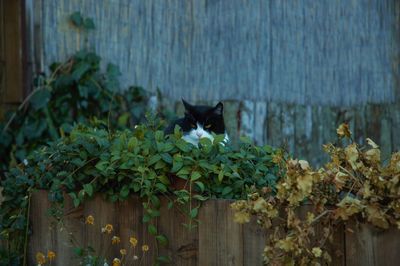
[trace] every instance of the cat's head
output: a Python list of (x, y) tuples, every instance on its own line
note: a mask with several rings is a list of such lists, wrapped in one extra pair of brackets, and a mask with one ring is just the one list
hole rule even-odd
[(220, 102), (215, 106), (192, 105), (182, 99), (185, 108), (185, 112), (184, 121), (182, 129), (184, 133), (184, 138), (188, 141), (192, 142), (197, 142), (201, 138), (205, 137), (213, 140), (212, 133), (217, 134), (225, 134), (225, 127), (223, 115), (223, 104)]

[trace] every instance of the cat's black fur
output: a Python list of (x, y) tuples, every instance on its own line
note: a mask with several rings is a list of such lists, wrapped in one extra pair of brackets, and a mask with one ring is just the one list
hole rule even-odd
[[(192, 125), (197, 125), (197, 123), (201, 124), (204, 129), (210, 133), (221, 134), (225, 134), (226, 132), (224, 120), (223, 115), (223, 105), (220, 101), (216, 106), (191, 105), (182, 99), (185, 109), (185, 113), (184, 117), (176, 120), (167, 127), (165, 131), (166, 134), (170, 134), (174, 132), (175, 125), (179, 125), (184, 133), (189, 132), (193, 129)], [(204, 128), (207, 125), (212, 125), (208, 128)]]

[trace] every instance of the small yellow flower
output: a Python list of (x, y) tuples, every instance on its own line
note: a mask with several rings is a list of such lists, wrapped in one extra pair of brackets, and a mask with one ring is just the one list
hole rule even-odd
[(130, 242), (133, 247), (137, 247), (136, 246), (138, 242), (138, 240), (134, 237), (130, 237)]
[(37, 252), (36, 257), (38, 264), (42, 265), (46, 263), (46, 259), (44, 254), (40, 252)]
[(120, 241), (120, 237), (116, 236), (113, 236), (112, 239), (112, 244), (119, 244), (121, 240)]
[(121, 264), (121, 260), (117, 258), (114, 258), (112, 265), (113, 266), (120, 266)]
[(319, 247), (315, 247), (312, 249), (312, 253), (313, 253), (315, 257), (320, 257), (322, 253), (322, 251)]
[(127, 250), (125, 249), (120, 249), (120, 254), (124, 256), (125, 255), (127, 254)]
[(94, 217), (92, 215), (88, 215), (90, 216), (87, 216), (85, 223), (91, 225), (95, 224), (94, 223)]
[(113, 225), (111, 224), (106, 224), (105, 227), (102, 228), (102, 233), (106, 233), (110, 234), (113, 230)]
[(145, 252), (147, 252), (149, 250), (149, 246), (147, 245), (143, 245), (142, 247), (142, 251)]
[(55, 252), (50, 250), (47, 252), (47, 256), (49, 260), (53, 260), (56, 256)]

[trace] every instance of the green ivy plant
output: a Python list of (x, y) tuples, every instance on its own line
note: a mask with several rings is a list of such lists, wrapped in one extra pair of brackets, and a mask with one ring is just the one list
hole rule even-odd
[[(273, 161), (275, 151), (269, 146), (257, 147), (244, 137), (237, 148), (220, 144), (225, 136), (215, 136), (214, 144), (208, 139), (202, 139), (199, 148), (182, 140), (182, 133), (177, 127), (173, 135), (165, 136), (160, 123), (151, 120), (145, 124), (136, 126), (133, 131), (127, 130), (111, 132), (105, 127), (89, 127), (81, 125), (72, 130), (69, 135), (39, 149), (29, 157), (27, 165), (21, 164), (10, 170), (2, 184), (5, 198), (0, 211), (0, 231), (3, 237), (9, 240), (26, 237), (25, 232), (27, 221), (26, 217), (30, 191), (37, 189), (45, 189), (49, 191), (49, 199), (57, 204), (63, 201), (65, 192), (73, 199), (74, 206), (78, 206), (96, 193), (101, 193), (113, 202), (126, 200), (132, 193), (144, 199), (144, 207), (146, 211), (142, 221), (148, 223), (149, 232), (154, 235), (160, 245), (166, 245), (167, 239), (157, 231), (152, 221), (159, 216), (160, 195), (173, 195), (176, 200), (169, 205), (178, 202), (190, 207), (184, 209), (191, 220), (196, 221), (199, 205), (191, 204), (193, 200), (203, 201), (209, 198), (243, 199), (254, 189), (267, 187), (274, 190), (279, 168)], [(187, 184), (181, 188), (173, 188), (170, 182), (177, 179), (182, 180)], [(187, 226), (190, 228), (196, 225), (190, 222)]]
[(120, 73), (115, 65), (109, 64), (104, 73), (100, 69), (100, 57), (93, 52), (81, 51), (73, 56), (64, 63), (55, 63), (50, 67), (51, 71), (50, 77), (40, 76), (36, 79), (36, 85), (34, 90), (17, 112), (9, 113), (4, 121), (0, 125), (0, 151), (2, 155), (0, 159), (0, 170), (5, 170), (9, 167), (21, 162), (35, 149), (51, 140), (55, 140), (64, 135), (69, 133), (76, 123), (91, 124), (105, 123), (111, 129), (120, 129), (132, 127), (143, 120), (148, 100), (151, 95), (140, 87), (131, 87), (126, 90), (121, 90), (118, 80)]

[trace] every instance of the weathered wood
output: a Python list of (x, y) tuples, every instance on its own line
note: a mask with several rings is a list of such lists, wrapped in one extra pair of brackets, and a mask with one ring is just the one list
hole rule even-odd
[(282, 144), (282, 131), (281, 126), (282, 122), (281, 115), (281, 106), (277, 104), (273, 103), (269, 103), (267, 112), (268, 118), (268, 123), (266, 126), (268, 131), (267, 132), (267, 144), (275, 146), (278, 146)]
[(229, 138), (232, 142), (233, 143), (237, 143), (240, 133), (239, 134), (238, 116), (239, 112), (240, 104), (239, 102), (230, 101), (226, 101), (225, 103), (224, 101), (224, 114), (225, 126), (229, 136)]
[(392, 127), (391, 130), (392, 140), (391, 138), (392, 146), (392, 150), (393, 152), (398, 151), (400, 151), (400, 139), (399, 135), (400, 131), (400, 103), (398, 103), (390, 106), (390, 115), (392, 119), (392, 124), (391, 122)]
[[(114, 257), (117, 257), (119, 252), (112, 244), (111, 238), (116, 235), (119, 229), (119, 225), (116, 223), (118, 220), (117, 204), (113, 204), (109, 202), (102, 199), (101, 195), (97, 195), (92, 199), (88, 201), (84, 205), (84, 213), (86, 218), (89, 214), (93, 216), (95, 220), (94, 225), (85, 225), (85, 242), (83, 243), (83, 247), (90, 247), (94, 249), (96, 255), (98, 255), (103, 258), (106, 258), (108, 262), (112, 261)], [(102, 232), (102, 228), (105, 228), (106, 224), (110, 224), (114, 227), (112, 233)]]
[(262, 256), (264, 248), (266, 244), (266, 233), (265, 229), (260, 226), (256, 224), (255, 218), (251, 223), (243, 224), (243, 265), (248, 266), (259, 266), (263, 265), (263, 258)]
[(246, 101), (246, 100), (242, 102), (241, 101), (240, 110), (240, 135), (246, 136), (250, 138), (250, 139), (254, 139), (255, 137), (255, 131), (254, 133), (255, 125), (255, 103), (251, 101)]
[[(394, 58), (398, 53), (398, 37), (397, 22), (400, 11), (395, 0), (372, 0), (367, 5), (362, 1), (275, 1), (246, 1), (245, 6), (242, 0), (218, 1), (188, 1), (174, 0), (170, 1), (150, 0), (144, 1), (118, 0), (87, 0), (83, 2), (75, 0), (43, 1), (42, 11), (43, 35), (45, 65), (62, 60), (80, 48), (93, 47), (107, 62), (114, 62), (123, 69), (122, 83), (124, 88), (135, 83), (153, 90), (159, 85), (164, 94), (177, 100), (183, 97), (188, 100), (250, 100), (305, 104), (349, 105), (370, 102), (391, 102), (395, 96), (395, 77), (399, 71), (393, 71)], [(71, 28), (67, 18), (74, 11), (81, 11), (84, 16), (92, 17), (96, 25), (96, 30), (88, 34)]]
[(295, 153), (295, 114), (293, 105), (282, 105), (282, 138), (288, 150), (291, 154)]
[[(63, 225), (54, 223), (54, 219), (46, 215), (50, 206), (46, 191), (39, 191), (32, 194), (30, 219), (32, 231), (28, 249), (29, 265), (35, 265), (37, 251), (46, 254), (49, 249), (56, 252), (56, 265), (77, 265), (79, 262), (73, 252), (74, 247), (92, 247), (96, 251), (91, 255), (99, 255), (106, 258), (109, 263), (115, 258), (121, 258), (120, 249), (125, 248), (128, 253), (124, 260), (127, 265), (151, 265), (156, 257), (162, 255), (169, 255), (172, 259), (172, 265), (238, 265), (253, 266), (262, 265), (262, 253), (265, 246), (268, 232), (258, 226), (254, 218), (249, 224), (241, 225), (233, 222), (233, 212), (230, 207), (231, 200), (209, 200), (204, 202), (199, 212), (200, 223), (198, 228), (190, 231), (181, 224), (187, 222), (187, 218), (177, 209), (167, 209), (168, 199), (163, 197), (161, 201), (161, 215), (155, 222), (158, 233), (165, 234), (169, 242), (167, 246), (157, 245), (154, 237), (147, 232), (147, 224), (142, 222), (144, 211), (141, 198), (134, 196), (124, 202), (114, 204), (107, 202), (100, 196), (96, 196), (78, 208), (73, 208), (71, 200), (67, 198), (64, 213)], [(350, 221), (346, 226), (335, 227), (332, 244), (325, 240), (324, 233), (324, 224), (317, 224), (315, 234), (311, 239), (311, 246), (327, 245), (332, 258), (332, 265), (397, 265), (398, 254), (397, 248), (400, 244), (400, 231), (394, 227), (384, 232), (369, 225), (357, 225)], [(310, 204), (298, 209), (301, 220), (305, 218), (308, 211), (314, 210)], [(101, 233), (101, 228), (108, 223), (112, 224), (114, 229), (111, 234)], [(95, 219), (94, 226), (83, 223), (88, 215), (93, 215)], [(121, 243), (112, 246), (111, 241), (113, 235), (121, 237)], [(138, 244), (134, 249), (128, 241), (131, 236), (137, 238)], [(149, 245), (149, 251), (145, 253), (140, 250), (143, 244)], [(139, 258), (134, 260), (134, 254)], [(72, 235), (74, 242), (70, 241)]]
[(400, 245), (400, 231), (396, 228), (392, 228), (384, 231), (365, 224), (358, 224), (351, 222), (345, 227), (347, 228), (345, 236), (346, 242), (346, 266), (361, 265), (365, 266), (374, 265), (386, 265), (384, 266), (398, 265), (399, 258), (398, 248)]
[(29, 239), (28, 265), (37, 265), (36, 257), (36, 253), (40, 252), (46, 255), (48, 250), (53, 250), (57, 243), (54, 232), (54, 227), (52, 227), (52, 223), (55, 219), (49, 218), (48, 211), (51, 205), (47, 198), (47, 191), (38, 191), (32, 194), (30, 202), (30, 217), (29, 221), (32, 232), (32, 234)]
[(184, 208), (188, 206), (180, 206), (177, 202), (173, 208), (169, 209), (167, 207), (170, 200), (167, 198), (163, 198), (161, 205), (160, 217), (158, 225), (159, 233), (164, 234), (169, 241), (166, 247), (159, 246), (159, 255), (167, 255), (172, 259), (173, 265), (182, 266), (194, 266), (198, 265), (198, 227), (190, 229), (186, 227), (184, 229), (184, 224), (189, 224), (189, 219), (185, 213)]
[(233, 221), (233, 211), (231, 210), (229, 201), (222, 201), (214, 200), (205, 202), (203, 207), (200, 211), (199, 216), (201, 223), (199, 226), (199, 265), (211, 265), (225, 266), (243, 265), (243, 249), (242, 226)]
[(255, 101), (255, 117), (254, 122), (255, 120), (254, 127), (254, 139), (256, 144), (258, 145), (262, 145), (265, 143), (266, 139), (266, 130), (265, 130), (267, 123), (267, 103), (265, 102), (261, 102), (257, 101), (256, 103)]
[[(127, 249), (127, 254), (124, 260), (128, 265), (136, 265), (133, 263), (138, 263), (139, 258), (142, 253), (141, 248), (142, 238), (141, 240), (142, 232), (142, 227), (144, 226), (142, 221), (143, 215), (143, 208), (141, 199), (137, 196), (133, 196), (125, 201), (119, 202), (117, 207), (118, 219), (119, 226), (118, 229), (117, 234), (121, 239), (121, 243), (119, 246), (120, 249)], [(132, 246), (130, 242), (131, 237), (137, 238), (138, 242), (136, 247)], [(135, 255), (138, 256), (138, 260), (133, 259)], [(155, 247), (149, 247), (153, 249)]]
[(2, 56), (0, 59), (0, 79), (2, 75), (3, 81), (0, 91), (3, 95), (3, 103), (20, 103), (23, 99), (23, 67), (22, 62), (23, 58), (22, 29), (22, 4), (20, 0), (14, 1), (3, 1), (2, 8), (4, 9), (0, 11), (0, 20), (3, 20), (3, 29), (1, 29), (0, 34), (4, 36), (2, 39), (4, 39), (3, 45), (4, 45)]

